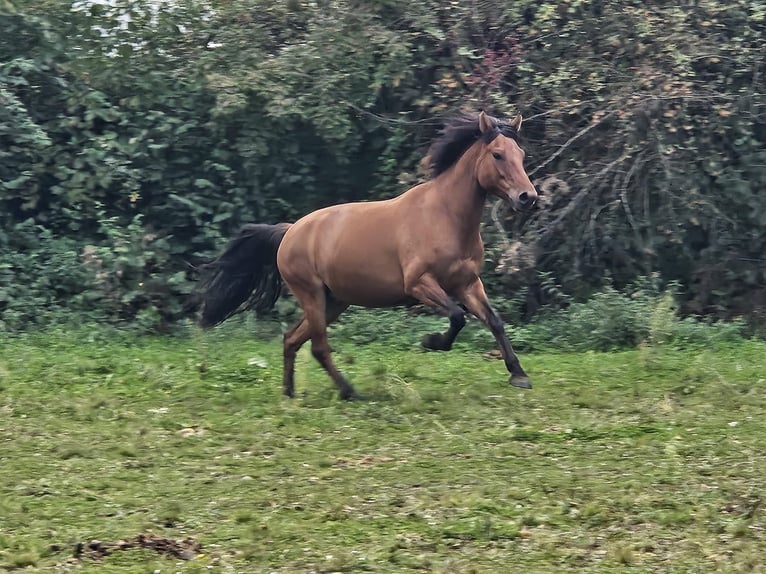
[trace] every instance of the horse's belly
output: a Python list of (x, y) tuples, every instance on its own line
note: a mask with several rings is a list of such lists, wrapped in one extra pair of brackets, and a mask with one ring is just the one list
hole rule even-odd
[(384, 307), (406, 303), (408, 299), (403, 290), (403, 281), (399, 272), (388, 275), (381, 273), (365, 273), (362, 269), (351, 270), (347, 269), (339, 273), (331, 273), (325, 282), (334, 297), (351, 305), (370, 307)]

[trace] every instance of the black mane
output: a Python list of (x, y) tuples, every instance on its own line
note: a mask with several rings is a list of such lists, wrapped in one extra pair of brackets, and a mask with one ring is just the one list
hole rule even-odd
[(493, 117), (488, 116), (496, 128), (482, 135), (479, 126), (479, 115), (460, 115), (442, 129), (439, 136), (432, 144), (425, 161), (426, 165), (431, 171), (432, 178), (443, 173), (453, 165), (473, 143), (482, 138), (485, 143), (489, 143), (500, 134), (517, 140), (517, 131), (511, 126)]

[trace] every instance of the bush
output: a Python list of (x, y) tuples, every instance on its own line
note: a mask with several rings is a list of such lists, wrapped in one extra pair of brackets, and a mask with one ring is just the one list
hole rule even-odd
[(676, 347), (707, 346), (732, 341), (743, 338), (746, 326), (744, 321), (719, 322), (707, 321), (694, 317), (680, 318), (677, 313), (678, 284), (671, 284), (660, 290), (656, 277), (641, 279), (622, 292), (608, 285), (585, 302), (572, 303), (568, 308), (547, 313), (543, 312), (538, 319), (528, 325), (511, 328), (513, 345), (521, 350), (572, 351), (604, 351), (635, 348), (643, 343), (656, 346), (669, 345)]
[[(45, 321), (46, 314), (72, 301), (71, 312), (96, 306), (107, 321), (120, 324), (138, 317), (143, 328), (165, 327), (186, 314), (185, 261), (197, 264), (218, 252), (241, 223), (289, 221), (328, 204), (391, 197), (423, 179), (417, 165), (447, 116), (462, 109), (485, 109), (500, 117), (522, 112), (527, 119), (521, 136), (530, 174), (541, 193), (537, 208), (522, 216), (493, 205), (486, 260), (496, 272), (484, 274), (489, 293), (527, 291), (523, 319), (562, 296), (584, 298), (609, 274), (619, 290), (640, 275), (656, 271), (685, 285), (683, 312), (766, 323), (765, 235), (766, 127), (763, 111), (766, 12), (759, 2), (713, 0), (682, 7), (670, 3), (445, 1), (332, 2), (274, 2), (270, 0), (197, 1), (2, 2), (0, 49), (0, 231), (13, 235), (31, 218), (35, 226), (33, 252), (15, 249), (12, 239), (0, 239), (4, 292), (0, 316), (7, 328)], [(599, 348), (630, 345), (650, 335), (640, 301), (624, 301), (617, 292), (604, 292), (585, 305), (573, 305), (562, 320), (538, 327), (534, 339)], [(84, 248), (89, 261), (83, 270), (74, 267)], [(553, 276), (564, 287), (556, 294), (546, 285)], [(497, 301), (500, 310), (518, 312), (519, 306)], [(125, 13), (137, 24), (125, 27)]]
[(193, 287), (183, 271), (167, 274), (173, 252), (168, 239), (158, 237), (143, 226), (141, 215), (137, 215), (125, 226), (114, 218), (101, 218), (100, 240), (84, 244), (81, 240), (69, 237), (55, 237), (51, 231), (28, 220), (12, 227), (8, 233), (0, 233), (0, 330), (15, 331), (60, 323), (101, 322), (124, 326), (130, 323), (141, 331), (164, 330), (184, 313), (182, 306)]
[(90, 290), (94, 285), (94, 278), (80, 260), (78, 243), (75, 239), (54, 237), (50, 231), (28, 220), (14, 226), (6, 233), (0, 233), (0, 330), (13, 331), (63, 320), (65, 314), (74, 312), (95, 321), (103, 318), (98, 312), (97, 294)]
[[(746, 328), (745, 321), (715, 322), (694, 317), (679, 318), (677, 311), (680, 287), (674, 283), (662, 287), (657, 276), (640, 279), (622, 291), (607, 285), (584, 302), (568, 302), (564, 309), (559, 301), (545, 310), (532, 322), (524, 325), (508, 321), (506, 329), (514, 348), (520, 351), (576, 352), (633, 349), (643, 345), (683, 348), (716, 345), (743, 339)], [(419, 314), (401, 309), (365, 310), (351, 308), (331, 328), (331, 337), (361, 345), (375, 342), (406, 349), (418, 346), (423, 334), (446, 331), (448, 319), (432, 314)], [(488, 329), (473, 318), (459, 336), (456, 345), (486, 352), (496, 344)], [(500, 301), (497, 306), (511, 308), (511, 302)]]

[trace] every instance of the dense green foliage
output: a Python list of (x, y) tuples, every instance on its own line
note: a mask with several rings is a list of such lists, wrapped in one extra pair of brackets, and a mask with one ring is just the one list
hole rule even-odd
[(464, 107), (525, 115), (524, 140), (530, 170), (545, 195), (542, 208), (527, 218), (507, 217), (498, 205), (487, 214), (488, 282), (494, 295), (519, 300), (527, 316), (554, 300), (548, 284), (579, 300), (609, 279), (619, 288), (656, 270), (664, 281), (682, 284), (683, 311), (758, 320), (766, 306), (766, 194), (766, 122), (764, 118), (765, 9), (760, 3), (705, 1), (686, 6), (608, 0), (448, 2), (444, 0), (360, 2), (346, 0), (116, 1), (110, 3), (20, 0), (0, 3), (0, 295), (0, 326), (11, 330), (46, 321), (61, 308), (112, 322), (139, 319), (147, 328), (166, 325), (189, 313), (184, 307), (192, 287), (190, 266), (214, 254), (242, 222), (292, 220), (312, 209), (332, 203), (392, 196), (419, 180), (418, 163), (445, 115)]

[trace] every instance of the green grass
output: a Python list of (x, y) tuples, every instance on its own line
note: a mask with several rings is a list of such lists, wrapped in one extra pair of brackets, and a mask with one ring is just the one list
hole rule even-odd
[[(712, 352), (649, 348), (621, 353), (537, 354), (521, 356), (535, 386), (530, 392), (508, 387), (503, 364), (464, 344), (447, 354), (333, 340), (337, 363), (367, 401), (344, 404), (305, 348), (298, 359), (296, 400), (281, 397), (281, 346), (275, 341), (258, 341), (230, 328), (201, 337), (149, 338), (49, 333), (2, 341), (0, 364), (0, 570), (63, 572), (455, 572), (749, 572), (764, 567), (766, 518), (760, 505), (766, 473), (766, 343), (750, 341)], [(177, 540), (191, 535), (202, 544), (204, 554), (187, 562), (146, 550), (126, 550), (99, 560), (68, 561), (76, 542), (123, 540), (149, 530)], [(420, 333), (402, 333), (417, 342)]]

